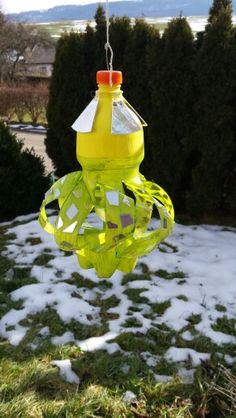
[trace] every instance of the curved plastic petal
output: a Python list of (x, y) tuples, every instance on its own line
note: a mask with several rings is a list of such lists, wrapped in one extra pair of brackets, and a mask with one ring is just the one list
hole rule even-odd
[[(124, 181), (116, 184), (116, 188), (109, 184), (100, 183), (98, 173), (92, 172), (88, 176), (82, 172), (71, 173), (55, 183), (46, 195), (41, 208), (39, 220), (44, 229), (53, 234), (58, 245), (63, 251), (75, 251), (82, 268), (95, 268), (99, 277), (110, 277), (117, 269), (124, 272), (130, 272), (134, 267), (139, 256), (149, 253), (165, 238), (170, 234), (174, 221), (174, 211), (170, 198), (162, 188), (154, 183), (147, 181), (140, 175), (137, 186), (137, 178), (128, 182)], [(50, 223), (46, 214), (46, 206), (57, 199), (60, 208), (54, 225)], [(159, 228), (153, 231), (147, 231), (151, 218), (154, 205), (159, 212), (160, 224)]]

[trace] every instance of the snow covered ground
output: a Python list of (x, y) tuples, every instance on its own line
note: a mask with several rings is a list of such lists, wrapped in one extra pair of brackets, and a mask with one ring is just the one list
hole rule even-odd
[[(72, 31), (77, 32), (84, 32), (86, 29), (88, 23), (93, 29), (96, 25), (94, 20), (87, 21), (85, 20), (72, 20), (68, 22), (52, 22), (40, 23), (39, 26), (42, 26), (47, 29), (47, 27), (53, 38), (59, 38), (65, 31), (68, 32)], [(207, 23), (208, 16), (187, 16), (186, 18), (194, 34), (201, 31), (204, 31), (205, 27)], [(152, 25), (164, 25), (164, 27), (174, 18), (179, 16), (168, 16), (166, 17), (144, 18), (146, 22)], [(236, 25), (236, 15), (233, 15), (232, 21), (233, 25)], [(134, 25), (135, 23), (135, 18), (131, 18), (131, 24)], [(160, 31), (163, 33), (163, 30)]]
[[(195, 33), (199, 32), (204, 31), (206, 24), (207, 24), (208, 16), (187, 16), (186, 18), (193, 32)], [(146, 18), (146, 21), (151, 24), (159, 24), (163, 23), (165, 24), (170, 22), (175, 17), (171, 16), (173, 17), (153, 18)], [(233, 25), (235, 25), (236, 23), (236, 16), (234, 15), (233, 14), (232, 21)]]
[[(67, 255), (58, 249), (53, 238), (41, 229), (35, 215), (17, 218), (18, 222), (25, 222), (14, 227), (9, 223), (8, 233), (16, 235), (10, 241), (3, 255), (13, 260), (18, 268), (30, 268), (33, 282), (18, 288), (10, 293), (11, 299), (22, 303), (19, 309), (9, 309), (0, 320), (0, 337), (17, 346), (24, 339), (31, 327), (32, 318), (42, 312), (53, 310), (64, 324), (64, 331), (56, 335), (52, 331), (53, 325), (49, 321), (47, 326), (37, 323), (37, 338), (30, 343), (33, 350), (44, 339), (50, 337), (53, 345), (73, 343), (85, 351), (106, 350), (110, 353), (118, 351), (125, 352), (119, 338), (127, 333), (145, 337), (153, 330), (162, 330), (167, 336), (174, 335), (160, 357), (158, 349), (158, 339), (153, 350), (139, 349), (144, 360), (151, 368), (155, 368), (161, 357), (167, 362), (177, 364), (179, 375), (191, 379), (195, 367), (210, 359), (212, 347), (216, 349), (225, 345), (232, 347), (236, 344), (235, 320), (236, 304), (236, 229), (217, 226), (187, 226), (176, 224), (173, 235), (156, 250), (141, 259), (132, 275), (124, 275), (117, 271), (110, 280), (102, 280), (97, 278), (94, 270), (83, 271), (79, 266), (75, 255)], [(71, 329), (70, 324), (75, 322), (78, 329), (85, 326), (92, 330), (103, 323), (105, 314), (106, 331), (95, 337), (91, 331), (89, 338), (79, 339)], [(61, 374), (74, 381), (77, 379), (70, 370), (70, 365), (67, 361), (61, 365), (55, 362), (61, 368)], [(218, 353), (229, 364), (234, 364), (236, 357), (233, 349), (226, 354)], [(203, 351), (192, 343), (204, 337), (210, 346), (205, 345)], [(5, 280), (10, 282), (14, 273), (11, 267), (6, 273)], [(156, 380), (165, 380), (170, 377), (156, 374)], [(46, 263), (38, 263), (39, 258), (46, 257)], [(181, 345), (176, 339), (177, 334), (181, 340)], [(191, 367), (186, 368), (186, 362), (190, 363)]]
[(34, 126), (30, 124), (16, 123), (11, 123), (8, 125), (11, 129), (20, 131), (25, 132), (29, 132), (42, 134), (46, 134), (47, 130), (45, 127), (46, 126), (37, 125), (39, 126)]

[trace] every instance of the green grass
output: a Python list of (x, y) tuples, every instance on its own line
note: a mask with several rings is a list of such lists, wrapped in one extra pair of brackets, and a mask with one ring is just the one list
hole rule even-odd
[(94, 300), (90, 302), (90, 304), (96, 307), (100, 307), (102, 311), (107, 310), (111, 308), (113, 308), (119, 305), (120, 301), (115, 295), (112, 295), (111, 297), (104, 299), (102, 298), (101, 294), (97, 294), (97, 298)]
[(47, 265), (53, 258), (54, 260), (54, 256), (50, 254), (46, 253), (42, 253), (44, 254), (40, 254), (34, 261), (34, 264), (38, 266), (42, 266)]
[(180, 279), (184, 279), (186, 277), (185, 273), (181, 272), (182, 271), (172, 272), (168, 272), (165, 270), (161, 270), (161, 269), (155, 272), (156, 277), (157, 276), (167, 280)]
[(22, 268), (22, 269), (14, 267), (10, 270), (11, 274), (11, 279), (8, 279), (4, 277), (0, 278), (0, 282), (1, 290), (4, 292), (9, 293), (19, 288), (30, 284), (37, 283), (37, 280), (33, 277), (30, 276), (30, 272), (31, 270), (27, 268)]
[(163, 359), (160, 360), (154, 370), (158, 374), (166, 376), (170, 376), (177, 375), (177, 368), (175, 364), (169, 362), (163, 358)]
[(41, 243), (42, 243), (42, 241), (40, 237), (28, 237), (25, 242), (28, 243), (30, 243), (30, 245), (37, 245)]
[(218, 318), (216, 324), (215, 323), (212, 327), (214, 331), (223, 332), (236, 337), (236, 319), (231, 318), (230, 320), (225, 314), (222, 318)]
[(195, 314), (191, 314), (193, 315), (190, 315), (187, 319), (188, 322), (192, 325), (196, 325), (201, 322), (201, 315)]
[(0, 255), (0, 271), (1, 277), (7, 273), (14, 265), (14, 261), (8, 259), (7, 257)]
[(187, 296), (180, 294), (182, 295), (177, 296), (177, 299), (182, 300), (186, 302), (188, 301), (188, 297), (185, 297)]
[(132, 318), (128, 318), (125, 323), (124, 323), (121, 325), (125, 328), (136, 327), (142, 327), (142, 323), (135, 318), (136, 317), (130, 317)]
[(128, 284), (130, 282), (144, 280), (151, 280), (150, 274), (147, 272), (142, 274), (129, 273), (125, 275), (124, 276), (121, 283), (124, 285)]
[(67, 283), (76, 285), (79, 288), (84, 287), (88, 289), (93, 289), (96, 285), (94, 282), (90, 280), (85, 278), (78, 273), (77, 272), (73, 272), (71, 278), (65, 281), (67, 282)]
[(130, 288), (128, 289), (127, 289), (122, 293), (126, 294), (131, 301), (136, 304), (144, 304), (149, 303), (149, 300), (145, 297), (140, 294), (148, 289), (143, 288), (143, 289)]
[(160, 315), (163, 315), (166, 310), (167, 309), (171, 306), (171, 302), (167, 300), (167, 301), (160, 303), (156, 303), (151, 305), (152, 309), (153, 312)]
[(126, 331), (128, 332), (124, 332), (118, 336), (114, 341), (118, 343), (122, 350), (129, 352), (135, 353), (139, 353), (147, 351), (154, 353), (155, 351), (155, 343), (148, 338), (143, 334), (137, 333), (136, 334)]
[(220, 312), (226, 312), (226, 307), (225, 306), (220, 304), (216, 304), (215, 307), (216, 310)]
[(165, 241), (166, 242), (162, 242), (159, 246), (159, 251), (165, 253), (170, 252), (174, 253), (178, 252), (178, 250), (177, 246), (175, 246)]
[[(205, 406), (212, 411), (214, 418), (220, 418), (222, 411), (216, 403), (217, 397), (210, 393), (207, 385), (210, 381), (206, 369), (198, 369), (197, 378), (192, 385), (183, 384), (178, 378), (168, 383), (156, 383), (149, 369), (138, 353), (127, 357), (122, 352), (109, 355), (105, 352), (83, 353), (75, 346), (69, 345), (54, 347), (47, 343), (40, 349), (34, 351), (10, 347), (6, 342), (1, 342), (0, 347), (0, 365), (1, 369), (0, 382), (0, 416), (13, 418), (44, 417), (71, 417), (105, 417), (110, 418), (127, 417), (146, 417), (155, 418), (159, 417), (188, 418), (202, 416)], [(59, 360), (70, 358), (73, 370), (80, 378), (80, 386), (67, 383), (60, 378), (57, 368), (49, 363), (55, 359)], [(154, 373), (174, 376), (176, 372), (176, 366), (163, 359), (154, 368)], [(136, 396), (137, 400), (132, 404), (124, 402), (123, 395), (126, 390), (131, 390)], [(126, 365), (126, 372), (121, 366)]]

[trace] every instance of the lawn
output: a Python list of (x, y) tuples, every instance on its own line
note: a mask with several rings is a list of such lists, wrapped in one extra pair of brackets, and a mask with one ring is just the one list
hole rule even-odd
[(132, 273), (124, 275), (118, 272), (109, 280), (98, 279), (94, 270), (81, 271), (74, 254), (59, 251), (52, 237), (41, 230), (35, 215), (29, 215), (0, 225), (0, 283), (0, 358), (0, 417), (68, 418), (81, 417), (129, 418), (236, 417), (235, 347), (236, 337), (235, 303), (236, 299), (235, 263), (236, 229), (217, 226), (187, 226), (176, 224), (173, 235), (156, 250), (148, 256), (141, 258), (136, 268)]

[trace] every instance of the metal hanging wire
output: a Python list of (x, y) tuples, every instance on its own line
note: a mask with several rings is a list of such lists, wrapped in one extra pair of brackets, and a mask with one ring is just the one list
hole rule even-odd
[[(107, 70), (110, 72), (109, 79), (110, 86), (112, 86), (112, 79), (113, 63), (113, 59), (114, 55), (113, 50), (110, 43), (110, 38), (109, 29), (110, 25), (109, 16), (109, 0), (106, 0), (106, 41), (105, 46), (106, 56), (106, 60)], [(109, 59), (109, 55), (110, 53), (110, 57)]]

